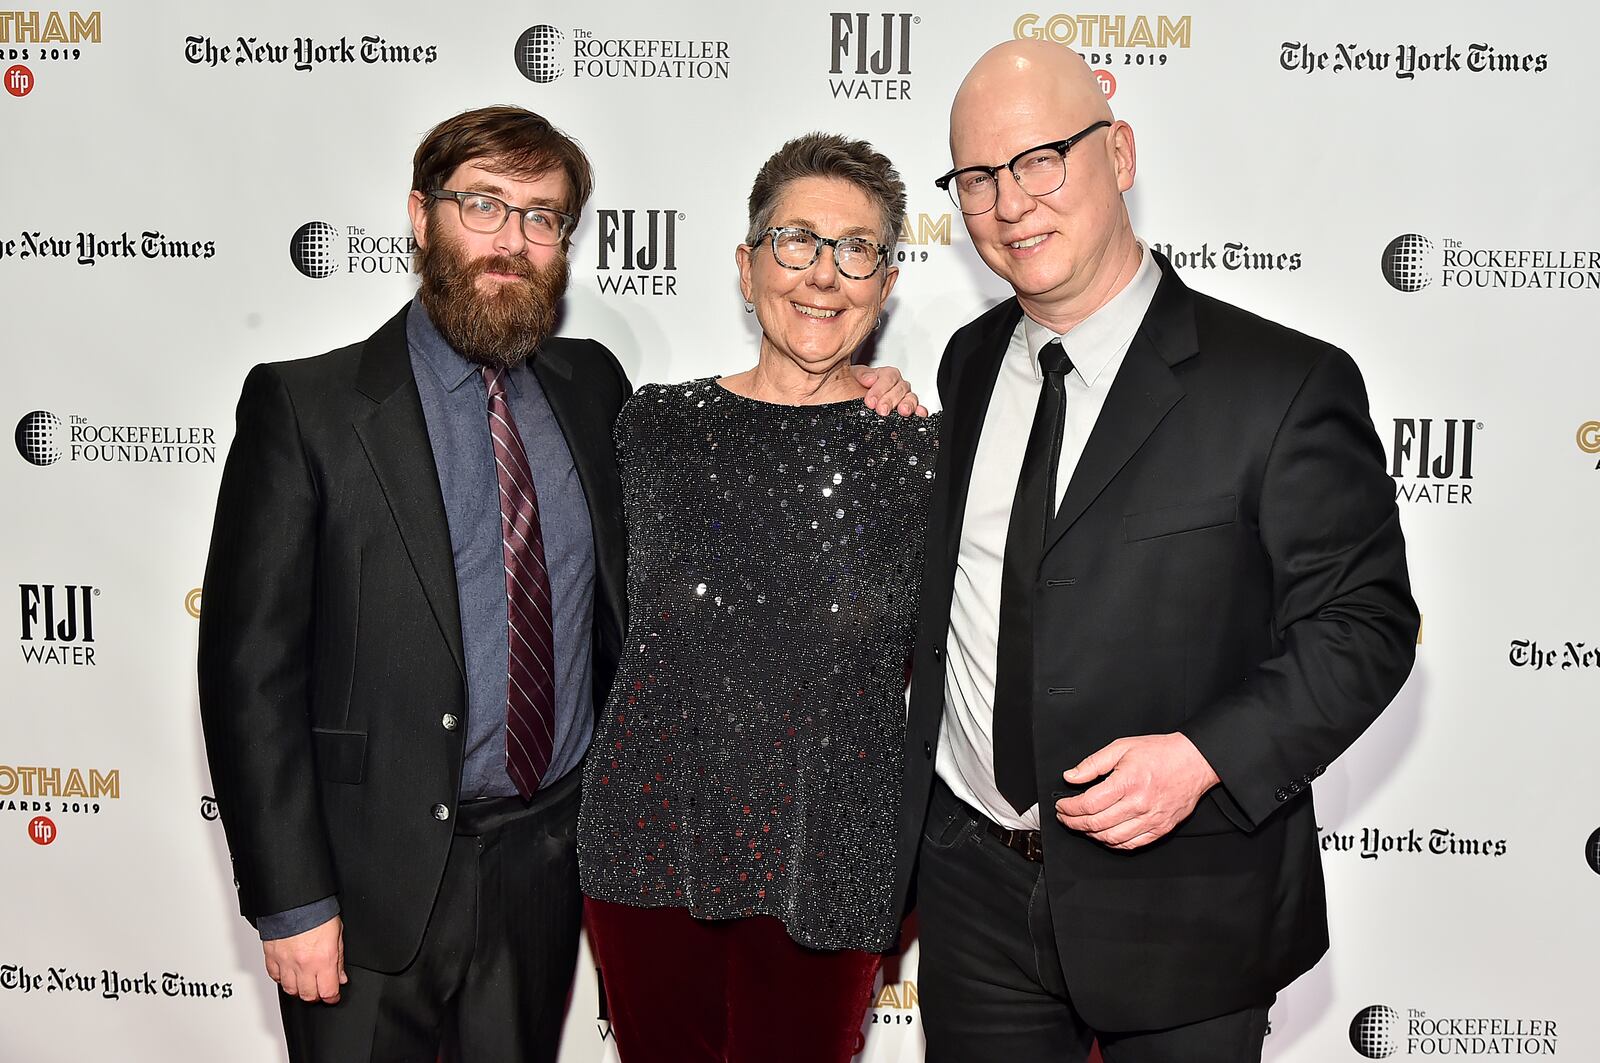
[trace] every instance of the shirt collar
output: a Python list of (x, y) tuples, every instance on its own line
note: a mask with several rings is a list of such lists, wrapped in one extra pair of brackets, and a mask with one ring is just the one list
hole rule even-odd
[[(469, 380), (480, 375), (481, 366), (460, 354), (444, 337), (428, 314), (418, 293), (413, 299), (410, 311), (407, 316), (407, 338), (409, 346), (420, 354), (421, 358), (447, 392), (453, 393)], [(509, 387), (514, 393), (520, 390), (518, 370), (520, 365), (503, 375)]]
[(1052, 340), (1061, 340), (1073, 364), (1073, 369), (1088, 386), (1093, 387), (1098, 376), (1115, 357), (1127, 349), (1143, 320), (1160, 280), (1160, 272), (1148, 248), (1140, 242), (1141, 262), (1132, 280), (1105, 304), (1065, 334), (1056, 333), (1024, 314), (1023, 327), (1032, 371), (1035, 378), (1042, 380), (1038, 353)]

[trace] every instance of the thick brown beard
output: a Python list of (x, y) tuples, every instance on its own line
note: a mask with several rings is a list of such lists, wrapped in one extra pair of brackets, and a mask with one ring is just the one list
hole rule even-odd
[[(495, 256), (472, 260), (458, 241), (439, 233), (417, 252), (417, 267), (421, 275), (420, 297), (433, 323), (448, 342), (470, 362), (509, 369), (530, 356), (553, 331), (561, 299), (568, 284), (568, 266), (564, 252), (559, 254), (542, 270), (519, 256)], [(517, 275), (521, 281), (501, 283), (488, 293), (478, 288), (476, 278), (488, 271)]]

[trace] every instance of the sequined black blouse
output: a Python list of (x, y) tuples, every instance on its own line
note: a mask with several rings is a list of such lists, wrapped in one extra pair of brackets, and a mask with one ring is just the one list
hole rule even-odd
[(889, 911), (900, 799), (906, 666), (912, 638), (939, 422), (877, 415), (858, 400), (796, 408), (747, 399), (707, 379), (672, 386), (646, 385), (625, 405), (615, 430), (629, 543), (628, 589), (630, 624), (619, 671), (585, 764), (578, 841), (582, 888), (597, 899), (643, 907), (677, 906), (707, 920), (767, 915), (780, 919), (794, 940), (810, 948), (883, 950), (893, 939), (900, 913)]

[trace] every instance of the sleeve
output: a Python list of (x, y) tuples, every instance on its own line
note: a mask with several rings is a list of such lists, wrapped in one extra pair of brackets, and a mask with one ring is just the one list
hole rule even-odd
[(1264, 466), (1258, 528), (1271, 565), (1274, 621), (1280, 652), (1264, 662), (1233, 691), (1198, 713), (1183, 730), (1223, 781), (1214, 793), (1223, 810), (1242, 830), (1254, 829), (1282, 804), (1300, 795), (1375, 719), (1400, 689), (1412, 667), (1419, 616), (1410, 591), (1402, 531), (1381, 447), (1370, 420), (1365, 389), (1355, 364), (1343, 351), (1331, 350), (1311, 368), (1280, 425)]
[(324, 924), (340, 913), (338, 899), (332, 896), (283, 912), (259, 916), (256, 920), (256, 928), (262, 941), (276, 940), (293, 936), (308, 931)]
[(289, 392), (272, 366), (258, 366), (247, 376), (237, 411), (237, 430), (224, 467), (206, 570), (198, 652), (199, 701), (205, 742), (220, 813), (229, 844), (241, 912), (247, 917), (284, 912), (337, 894), (337, 883), (321, 814), (309, 716), (314, 581), (320, 501)]

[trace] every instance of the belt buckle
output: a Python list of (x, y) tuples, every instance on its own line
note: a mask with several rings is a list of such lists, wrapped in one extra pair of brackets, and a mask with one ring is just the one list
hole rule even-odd
[(996, 824), (1002, 843), (1018, 852), (1031, 862), (1042, 863), (1043, 857), (1041, 831), (1000, 827)]

